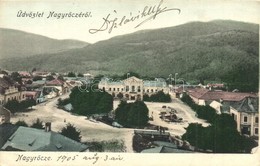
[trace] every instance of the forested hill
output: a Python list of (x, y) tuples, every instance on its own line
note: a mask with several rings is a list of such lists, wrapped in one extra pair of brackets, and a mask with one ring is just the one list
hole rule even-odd
[[(99, 42), (80, 49), (76, 49), (65, 52), (54, 54), (43, 55), (26, 59), (22, 58), (5, 60), (0, 62), (2, 67), (13, 70), (18, 69), (29, 70), (35, 67), (47, 70), (60, 71), (76, 71), (109, 74), (121, 74), (130, 71), (136, 72), (142, 75), (155, 76), (167, 76), (172, 73), (179, 73), (179, 76), (185, 79), (190, 80), (194, 79), (199, 80), (219, 80), (235, 82), (243, 82), (244, 85), (254, 82), (254, 84), (258, 83), (259, 49), (259, 28), (257, 24), (246, 23), (234, 21), (217, 20), (209, 22), (193, 22), (173, 27), (151, 30), (146, 30), (126, 35), (115, 37), (108, 40)], [(12, 65), (15, 61), (20, 63)]]
[(89, 44), (87, 43), (76, 40), (61, 40), (53, 39), (39, 35), (29, 33), (22, 31), (10, 29), (0, 28), (0, 59), (14, 57), (25, 57), (32, 56), (40, 54), (44, 54), (55, 53), (75, 48), (81, 48)]

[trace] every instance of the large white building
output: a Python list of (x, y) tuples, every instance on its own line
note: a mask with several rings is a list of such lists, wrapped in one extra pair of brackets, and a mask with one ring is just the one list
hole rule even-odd
[(120, 93), (128, 100), (143, 100), (143, 95), (146, 94), (150, 95), (155, 93), (159, 91), (163, 91), (165, 93), (169, 93), (169, 88), (166, 83), (165, 80), (161, 79), (156, 79), (153, 81), (146, 81), (133, 76), (124, 80), (116, 81), (114, 81), (108, 78), (104, 78), (99, 82), (98, 87), (99, 89), (103, 89), (114, 97), (115, 97)]

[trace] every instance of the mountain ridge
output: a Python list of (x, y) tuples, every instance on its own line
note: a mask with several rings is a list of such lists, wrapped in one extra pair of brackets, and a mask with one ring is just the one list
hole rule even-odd
[(25, 57), (34, 56), (40, 54), (47, 54), (60, 52), (75, 48), (81, 48), (88, 45), (88, 43), (82, 41), (71, 39), (56, 39), (50, 38), (45, 36), (32, 33), (19, 30), (3, 28), (0, 28), (0, 48), (1, 50), (0, 55), (0, 59), (14, 57)]
[[(161, 76), (166, 77), (170, 74), (179, 73), (179, 77), (192, 80), (211, 80), (224, 81), (228, 79), (236, 80), (243, 83), (250, 82), (258, 83), (258, 75), (259, 61), (255, 59), (259, 58), (259, 25), (235, 21), (228, 21), (218, 20), (207, 22), (193, 22), (172, 27), (165, 28), (132, 33), (115, 37), (89, 45), (83, 48), (72, 49), (67, 51), (51, 54), (43, 54), (28, 59), (22, 58), (18, 60), (11, 59), (0, 62), (1, 67), (8, 69), (25, 69), (30, 70), (35, 67), (43, 70), (60, 71), (89, 72), (95, 74), (122, 74), (131, 71), (139, 73), (140, 75), (153, 76)], [(11, 64), (16, 61), (20, 62), (14, 66)]]

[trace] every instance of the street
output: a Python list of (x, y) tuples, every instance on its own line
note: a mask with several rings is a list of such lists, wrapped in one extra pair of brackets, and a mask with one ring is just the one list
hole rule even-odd
[[(36, 121), (37, 118), (44, 122), (51, 122), (52, 131), (59, 132), (68, 123), (72, 124), (81, 131), (82, 138), (81, 140), (82, 142), (89, 141), (102, 141), (119, 140), (123, 140), (125, 144), (126, 148), (126, 152), (133, 152), (132, 145), (133, 129), (123, 128), (116, 128), (105, 124), (100, 122), (95, 122), (87, 120), (85, 116), (74, 115), (61, 109), (57, 109), (57, 101), (58, 97), (50, 100), (48, 102), (42, 103), (33, 107), (33, 110), (28, 112), (22, 113), (17, 113), (11, 118), (11, 122), (14, 123), (20, 120), (24, 121), (29, 125)], [(145, 102), (149, 110), (149, 116), (153, 116), (154, 120), (148, 123), (161, 126), (168, 128), (171, 134), (180, 136), (185, 133), (184, 127), (188, 127), (188, 123), (196, 122), (201, 123), (204, 125), (208, 125), (205, 121), (197, 118), (192, 110), (178, 99), (173, 99), (172, 103), (161, 103)], [(161, 120), (159, 117), (160, 109), (161, 111), (163, 105), (172, 107), (178, 111), (178, 116), (182, 117), (185, 122), (181, 123), (169, 123)], [(114, 101), (114, 110), (120, 102), (118, 101)], [(67, 95), (60, 96), (60, 98), (66, 98), (70, 95), (66, 94)]]

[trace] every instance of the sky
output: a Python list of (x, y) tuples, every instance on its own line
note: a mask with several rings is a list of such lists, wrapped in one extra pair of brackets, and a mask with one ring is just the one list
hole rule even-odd
[[(255, 1), (235, 0), (224, 0), (220, 1), (208, 0), (127, 0), (87, 0), (83, 1), (79, 0), (75, 1), (66, 1), (54, 0), (40, 1), (36, 0), (32, 1), (29, 0), (25, 1), (6, 1), (2, 0), (0, 3), (0, 27), (20, 30), (45, 36), (57, 39), (75, 39), (91, 43), (94, 43), (101, 40), (105, 40), (115, 36), (127, 34), (146, 29), (151, 29), (175, 26), (193, 21), (203, 21), (203, 22), (222, 19), (225, 20), (233, 20), (260, 24), (260, 2)], [(104, 19), (109, 15), (109, 20), (116, 18), (121, 21), (123, 17), (130, 18), (130, 16), (141, 16), (134, 21), (131, 21), (115, 28), (109, 33), (109, 28), (103, 31), (98, 31), (92, 35), (89, 31), (91, 29), (100, 29), (104, 23)], [(146, 12), (150, 6), (156, 9), (160, 6), (160, 9), (167, 8), (166, 9), (180, 9), (180, 13), (175, 10), (171, 10), (160, 13), (153, 19), (147, 21), (143, 24), (136, 28), (137, 25), (148, 18), (149, 16), (141, 17), (142, 11), (147, 8)], [(91, 12), (91, 17), (57, 19), (57, 17), (53, 17), (47, 18), (50, 12), (59, 13), (81, 13)], [(43, 13), (41, 17), (37, 17), (33, 18), (29, 17), (18, 17), (18, 12), (35, 13)], [(110, 22), (109, 27), (113, 24)]]

